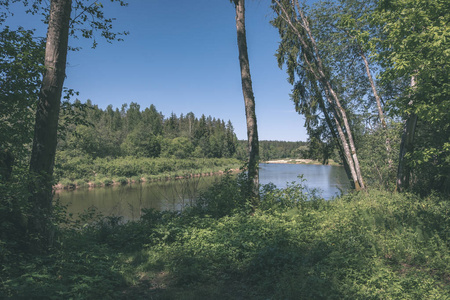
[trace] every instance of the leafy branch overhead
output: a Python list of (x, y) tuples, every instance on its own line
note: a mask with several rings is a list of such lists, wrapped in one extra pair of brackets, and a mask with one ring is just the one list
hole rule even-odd
[[(115, 31), (113, 27), (116, 19), (105, 15), (105, 7), (103, 3), (99, 1), (83, 0), (73, 0), (69, 34), (75, 39), (84, 38), (93, 40), (92, 44), (92, 48), (96, 48), (98, 44), (98, 37), (96, 33), (100, 33), (100, 37), (110, 43), (114, 41), (123, 41), (123, 37), (130, 33), (127, 31)], [(48, 24), (48, 19), (50, 10), (49, 1), (43, 0), (3, 0), (0, 2), (7, 10), (11, 3), (22, 3), (28, 13), (33, 14), (38, 14), (42, 15), (44, 23)], [(107, 2), (114, 3), (122, 7), (128, 6), (128, 2), (121, 0), (111, 0)], [(0, 14), (0, 21), (11, 15), (7, 11)], [(78, 50), (81, 48), (71, 46), (71, 50)]]

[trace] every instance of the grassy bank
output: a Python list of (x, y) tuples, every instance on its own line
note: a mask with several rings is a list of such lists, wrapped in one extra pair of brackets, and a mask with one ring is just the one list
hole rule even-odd
[(74, 188), (86, 186), (106, 186), (116, 184), (123, 184), (140, 181), (154, 181), (174, 179), (187, 176), (193, 176), (200, 175), (205, 176), (219, 173), (229, 169), (238, 169), (243, 165), (239, 160), (230, 158), (179, 159), (161, 158), (141, 158), (129, 157), (112, 159), (106, 158), (101, 158), (93, 159), (87, 156), (71, 157), (65, 157), (58, 160), (55, 173), (59, 181), (55, 188)]
[(221, 181), (204, 194), (199, 206), (182, 214), (166, 212), (147, 211), (140, 221), (120, 225), (117, 218), (98, 219), (92, 213), (60, 230), (57, 246), (49, 256), (31, 257), (14, 253), (1, 253), (3, 259), (0, 286), (0, 298), (11, 299), (251, 299), (448, 299), (450, 295), (450, 201), (434, 196), (422, 199), (409, 194), (394, 194), (378, 191), (348, 195), (328, 202), (309, 195), (301, 186), (292, 186), (280, 191), (269, 186), (264, 189), (261, 208), (251, 215), (242, 199), (240, 185), (228, 176)]

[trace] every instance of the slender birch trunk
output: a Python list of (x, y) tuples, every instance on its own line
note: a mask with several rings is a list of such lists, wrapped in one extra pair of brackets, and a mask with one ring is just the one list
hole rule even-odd
[(391, 149), (390, 140), (388, 135), (387, 126), (385, 119), (383, 110), (381, 104), (381, 100), (378, 93), (371, 73), (370, 70), (368, 61), (364, 53), (360, 47), (358, 45), (360, 55), (364, 62), (366, 73), (371, 86), (371, 88), (375, 98), (377, 106), (380, 122), (385, 133), (386, 137), (385, 145), (387, 154), (389, 170), (393, 168), (393, 163), (391, 155), (392, 151)]
[[(334, 108), (333, 110), (333, 119), (335, 123), (337, 132), (340, 139), (340, 143), (341, 147), (342, 155), (345, 159), (352, 179), (355, 190), (359, 190), (363, 188), (359, 179), (354, 160), (353, 156), (351, 152), (351, 147), (350, 147), (345, 134), (343, 130), (338, 117), (339, 113)], [(329, 96), (328, 90), (325, 92), (328, 101), (333, 108), (333, 104), (333, 103)]]
[[(361, 172), (358, 157), (357, 159), (356, 149), (353, 138), (352, 133), (345, 110), (342, 106), (340, 102), (339, 98), (328, 80), (325, 81), (328, 87), (329, 91), (333, 97), (334, 102), (338, 108), (337, 111), (344, 124), (344, 128), (346, 131), (347, 140), (344, 135), (341, 139), (344, 139), (343, 142), (348, 140), (348, 144), (351, 151), (351, 155), (355, 170), (357, 179), (359, 186), (354, 186), (358, 190), (360, 189), (358, 188), (365, 189), (365, 187), (362, 176)], [(340, 126), (338, 129), (343, 130)]]
[(40, 247), (45, 247), (52, 243), (53, 231), (51, 227), (52, 209), (52, 195), (53, 173), (57, 141), (57, 132), (60, 104), (65, 74), (68, 45), (69, 28), (72, 0), (52, 0), (50, 6), (50, 12), (45, 53), (45, 72), (43, 78), (37, 106), (33, 144), (30, 162), (30, 171), (33, 178), (30, 187), (30, 195), (29, 199), (32, 209), (32, 214), (29, 219), (28, 227), (30, 233), (38, 237)]
[[(277, 0), (272, 0), (277, 4), (281, 11), (282, 17), (291, 28), (297, 36), (304, 50), (303, 54), (303, 58), (306, 64), (306, 68), (314, 77), (321, 84), (328, 101), (333, 109), (333, 117), (335, 121), (341, 142), (344, 157), (348, 160), (348, 166), (350, 170), (351, 178), (355, 184), (355, 190), (364, 189), (365, 187), (358, 159), (350, 125), (345, 110), (341, 104), (339, 98), (326, 74), (317, 45), (311, 31), (310, 25), (297, 0), (291, 0), (290, 7), (296, 15), (295, 9), (296, 7), (301, 21), (300, 23), (297, 15), (294, 19), (300, 26), (293, 25), (293, 19), (284, 5)], [(307, 41), (299, 29), (300, 27), (306, 34)], [(313, 59), (309, 60), (305, 52), (308, 52)], [(346, 130), (344, 131), (342, 127)]]
[[(322, 96), (319, 91), (317, 84), (314, 84), (314, 88), (317, 94), (318, 103), (321, 110), (324, 116), (326, 122), (333, 138), (338, 148), (338, 152), (342, 160), (343, 164), (347, 177), (351, 183), (352, 188), (356, 189), (357, 185), (354, 179), (356, 174), (353, 168), (350, 167), (349, 162), (351, 163), (351, 157), (346, 155), (340, 136), (336, 133), (337, 127), (333, 126), (332, 121), (326, 109), (324, 101)], [(333, 115), (333, 120), (337, 123), (337, 119)]]
[(255, 106), (255, 102), (252, 85), (247, 47), (245, 23), (245, 0), (234, 0), (236, 12), (236, 18), (237, 40), (239, 52), (239, 58), (241, 75), (242, 89), (245, 105), (245, 109), (247, 126), (248, 148), (249, 157), (248, 166), (248, 176), (251, 194), (253, 198), (257, 200), (259, 197), (259, 147)]
[(351, 152), (352, 157), (357, 179), (359, 183), (359, 187), (356, 185), (355, 187), (358, 191), (360, 186), (363, 190), (365, 188), (360, 168), (359, 161), (356, 154), (356, 149), (353, 138), (352, 133), (345, 110), (341, 104), (339, 98), (333, 88), (330, 82), (325, 74), (325, 69), (318, 49), (317, 44), (311, 31), (310, 25), (308, 20), (304, 14), (297, 0), (292, 0), (294, 6), (296, 6), (302, 21), (302, 27), (307, 34), (313, 48), (313, 49), (317, 63), (317, 70), (320, 76), (320, 79), (328, 90), (332, 97), (335, 103), (338, 108), (337, 112), (343, 122)]

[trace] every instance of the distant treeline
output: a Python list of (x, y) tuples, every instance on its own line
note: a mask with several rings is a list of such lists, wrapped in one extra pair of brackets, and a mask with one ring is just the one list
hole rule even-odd
[[(178, 116), (172, 113), (167, 117), (157, 110), (153, 104), (143, 110), (138, 103), (123, 104), (120, 109), (110, 105), (105, 109), (100, 108), (89, 100), (84, 104), (77, 100), (74, 104), (63, 108), (60, 135), (58, 145), (58, 157), (71, 156), (87, 156), (91, 158), (118, 158), (127, 156), (153, 158), (173, 158), (177, 159), (194, 158), (236, 158), (244, 160), (247, 154), (246, 148), (248, 143), (244, 140), (238, 140), (231, 122), (204, 115), (198, 118), (191, 112)], [(282, 158), (307, 158), (309, 155), (307, 142), (266, 141), (260, 141), (260, 159), (263, 161)]]
[[(298, 142), (278, 141), (274, 141), (264, 140), (259, 142), (260, 161), (266, 161), (275, 159), (292, 158), (309, 158), (308, 142), (304, 142), (300, 141)], [(238, 149), (245, 149), (247, 142), (246, 140), (238, 140)], [(238, 152), (241, 153), (241, 151)]]
[[(167, 117), (157, 110), (153, 104), (143, 110), (138, 103), (123, 104), (120, 109), (109, 106), (105, 109), (100, 108), (89, 100), (85, 104), (78, 101), (62, 106), (62, 115), (60, 122), (58, 149), (56, 156), (55, 173), (57, 180), (65, 186), (79, 185), (89, 181), (99, 185), (117, 181), (123, 182), (127, 178), (143, 178), (150, 180), (178, 176), (188, 173), (204, 173), (222, 171), (228, 168), (238, 168), (247, 158), (247, 141), (237, 139), (231, 122), (204, 115), (198, 118), (191, 112), (178, 116), (172, 113)], [(308, 142), (260, 141), (260, 161), (287, 158), (310, 158)]]
[[(108, 157), (115, 158), (129, 156), (139, 157), (196, 158), (226, 158), (235, 156), (237, 149), (237, 139), (230, 121), (226, 123), (222, 120), (203, 115), (198, 119), (192, 112), (178, 116), (173, 113), (167, 118), (152, 105), (142, 110), (138, 103), (123, 104), (121, 108), (113, 109), (111, 104), (104, 110), (93, 104), (89, 99), (84, 105), (77, 101), (65, 110), (61, 124), (63, 128), (58, 145), (58, 151), (63, 152), (68, 152), (72, 155), (87, 155), (93, 158), (101, 158)], [(66, 120), (69, 125), (63, 127)]]
[[(192, 112), (178, 116), (172, 112), (167, 118), (152, 105), (142, 110), (138, 103), (123, 104), (120, 109), (109, 106), (105, 109), (100, 108), (89, 100), (85, 104), (77, 100), (73, 103), (63, 105), (55, 169), (56, 178), (64, 187), (81, 186), (89, 182), (99, 185), (106, 185), (116, 182), (126, 182), (132, 180), (154, 180), (191, 174), (208, 173), (222, 171), (228, 168), (240, 168), (247, 157), (247, 141), (238, 141), (231, 122), (203, 115), (199, 119)], [(260, 141), (261, 161), (282, 158), (301, 158), (308, 154), (307, 142)]]

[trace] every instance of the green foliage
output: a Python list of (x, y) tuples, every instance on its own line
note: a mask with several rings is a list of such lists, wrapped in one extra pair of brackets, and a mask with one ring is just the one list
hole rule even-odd
[[(304, 115), (310, 143), (309, 156), (326, 160), (334, 153), (333, 149), (338, 145), (331, 120), (335, 114), (328, 101), (329, 95), (323, 94), (324, 82), (316, 83), (320, 76), (314, 74), (316, 68), (323, 64), (323, 76), (327, 77), (338, 94), (349, 117), (350, 124), (357, 147), (357, 153), (362, 152), (361, 166), (369, 184), (391, 188), (395, 181), (394, 171), (398, 166), (389, 165), (388, 161), (394, 162), (398, 151), (398, 136), (385, 133), (393, 143), (390, 158), (382, 154), (383, 136), (377, 116), (374, 96), (365, 71), (364, 56), (373, 74), (378, 74), (379, 80), (374, 83), (383, 102), (384, 110), (396, 121), (413, 116), (418, 117), (413, 148), (406, 156), (408, 168), (412, 170), (411, 185), (413, 191), (425, 195), (433, 190), (448, 193), (450, 184), (449, 144), (450, 140), (449, 98), (450, 94), (449, 69), (450, 28), (448, 22), (450, 11), (446, 1), (394, 0), (378, 1), (341, 0), (337, 1), (320, 1), (309, 7), (304, 2), (297, 6), (297, 10), (302, 9), (308, 18), (308, 26), (304, 25), (294, 29), (288, 25), (294, 20), (296, 1), (272, 1), (272, 7), (277, 15), (271, 23), (280, 31), (280, 44), (276, 54), (279, 66), (285, 65), (289, 81), (293, 86), (292, 99), (298, 112)], [(314, 41), (300, 42), (300, 36), (314, 37)], [(290, 21), (282, 17), (284, 12), (291, 15)], [(318, 47), (308, 51), (314, 42)], [(414, 86), (410, 86), (411, 78), (414, 78)]]
[[(108, 106), (106, 110), (101, 110), (89, 100), (84, 105), (88, 108), (83, 122), (77, 121), (61, 135), (58, 145), (58, 151), (71, 151), (77, 155), (81, 153), (96, 158), (133, 156), (138, 157), (148, 157), (187, 158), (191, 157), (202, 158), (213, 158), (232, 157), (236, 154), (237, 141), (231, 121), (226, 124), (223, 120), (202, 116), (199, 120), (192, 112), (178, 117), (172, 113), (168, 119), (157, 111), (154, 105), (141, 111), (140, 107), (137, 103), (123, 104), (121, 110)], [(79, 112), (77, 108), (67, 111), (73, 113)]]
[[(159, 179), (184, 174), (222, 171), (226, 168), (235, 168), (239, 166), (238, 161), (230, 158), (235, 155), (237, 140), (230, 121), (227, 125), (221, 120), (203, 116), (198, 120), (193, 113), (178, 117), (173, 114), (167, 119), (152, 105), (142, 111), (137, 103), (123, 104), (121, 110), (108, 106), (106, 110), (100, 109), (89, 100), (83, 105), (77, 100), (73, 105), (67, 106), (61, 122), (73, 121), (70, 125), (66, 124), (65, 129), (60, 135), (56, 157), (55, 170), (55, 176), (58, 180), (68, 184), (78, 180), (93, 181), (96, 185), (109, 184), (116, 177), (139, 177), (145, 175), (154, 179)], [(108, 182), (104, 181), (103, 177), (107, 178)]]
[[(20, 28), (16, 30), (11, 30), (8, 26), (2, 27), (0, 33), (0, 84), (1, 88), (0, 95), (0, 153), (6, 151), (13, 155), (17, 163), (21, 163), (27, 156), (28, 152), (28, 148), (32, 140), (34, 113), (35, 108), (40, 85), (41, 75), (43, 70), (44, 50), (44, 41), (35, 37), (33, 31)], [(3, 158), (0, 158), (0, 169), (3, 164)]]
[(125, 141), (121, 144), (121, 149), (124, 154), (128, 156), (147, 157), (159, 157), (161, 150), (161, 146), (160, 139), (148, 131), (143, 128), (137, 127), (126, 137)]
[[(285, 191), (269, 187), (263, 188), (261, 208), (250, 214), (234, 208), (245, 207), (245, 198), (239, 195), (239, 180), (226, 177), (204, 194), (202, 209), (191, 209), (182, 213), (147, 210), (139, 221), (124, 223), (117, 217), (102, 218), (91, 209), (76, 221), (68, 222), (59, 230), (57, 247), (48, 256), (24, 256), (18, 252), (2, 252), (2, 267), (0, 286), (0, 297), (8, 299), (35, 298), (58, 299), (64, 298), (91, 299), (103, 298), (120, 299), (202, 299), (215, 297), (219, 299), (357, 299), (424, 299), (444, 299), (450, 296), (448, 277), (450, 273), (450, 208), (448, 199), (433, 195), (423, 199), (410, 194), (395, 194), (375, 190), (351, 194), (329, 201), (320, 200), (301, 186), (289, 186)], [(219, 205), (225, 205), (229, 213), (219, 214)], [(223, 203), (230, 196), (230, 203)]]
[[(369, 187), (392, 191), (395, 189), (395, 181), (398, 163), (400, 140), (401, 124), (391, 123), (388, 127), (387, 132), (380, 127), (368, 130), (361, 136), (358, 146), (360, 150), (360, 161), (362, 166), (362, 170), (366, 183)], [(386, 148), (386, 134), (388, 135), (391, 148), (391, 152), (389, 157)], [(389, 164), (389, 158), (392, 162), (390, 167)]]
[(434, 189), (449, 193), (450, 167), (448, 160), (450, 154), (446, 145), (450, 142), (450, 111), (450, 84), (449, 80), (450, 58), (450, 26), (448, 22), (450, 15), (450, 9), (447, 2), (442, 0), (432, 1), (404, 0), (395, 1), (380, 1), (372, 16), (372, 22), (377, 26), (382, 34), (373, 40), (377, 43), (379, 50), (377, 58), (384, 68), (380, 75), (385, 86), (390, 86), (393, 82), (401, 80), (408, 84), (413, 76), (415, 80), (414, 86), (400, 90), (396, 96), (389, 103), (389, 107), (392, 114), (405, 118), (413, 114), (418, 117), (416, 136), (413, 149), (406, 158), (409, 165), (413, 170), (413, 190), (425, 194)]
[(200, 289), (210, 286), (216, 286), (209, 296), (219, 294), (227, 300), (244, 295), (251, 299), (299, 299), (334, 298), (339, 299), (366, 298), (408, 298), (412, 299), (449, 297), (450, 290), (445, 278), (449, 273), (450, 252), (447, 236), (449, 228), (448, 216), (449, 208), (447, 201), (437, 198), (420, 199), (414, 196), (373, 191), (368, 194), (361, 193), (328, 202), (304, 202), (301, 208), (285, 212), (265, 213), (259, 210), (253, 215), (232, 214), (218, 219), (208, 218), (188, 219), (186, 224), (181, 218), (167, 223), (160, 240), (147, 250), (145, 271), (166, 272), (170, 275), (168, 290), (172, 287), (179, 298), (188, 289)]
[(0, 259), (0, 264), (11, 262), (12, 257), (14, 253), (22, 251), (28, 247), (28, 239), (29, 237), (26, 232), (27, 221), (30, 208), (28, 201), (28, 191), (23, 188), (23, 182), (27, 182), (28, 175), (26, 171), (21, 169), (22, 170), (16, 170), (11, 178), (6, 182), (0, 181)]
[(264, 211), (269, 211), (285, 212), (292, 209), (302, 209), (303, 207), (312, 205), (319, 206), (323, 199), (317, 196), (318, 194), (316, 190), (311, 190), (307, 188), (305, 180), (301, 174), (299, 177), (300, 183), (294, 182), (288, 183), (286, 188), (280, 189), (271, 183), (262, 186), (261, 197), (261, 203), (259, 208)]
[(192, 142), (186, 137), (178, 137), (173, 139), (165, 141), (166, 142), (164, 147), (163, 154), (161, 154), (165, 157), (174, 157), (180, 159), (184, 159), (190, 157), (194, 151), (194, 146)]
[(26, 229), (30, 210), (27, 185), (30, 179), (28, 172), (29, 151), (33, 136), (34, 114), (43, 69), (44, 51), (44, 39), (36, 38), (34, 32), (20, 27), (15, 31), (6, 26), (0, 25), (0, 88), (0, 234), (0, 265), (10, 262), (14, 253), (28, 248), (30, 240)]
[(238, 212), (243, 212), (248, 211), (249, 207), (250, 207), (246, 195), (248, 189), (246, 188), (247, 180), (245, 173), (240, 173), (237, 178), (237, 179), (228, 172), (220, 178), (218, 182), (214, 184), (200, 195), (193, 207), (191, 209), (197, 214), (210, 216), (214, 218), (218, 218)]
[[(307, 154), (307, 142), (297, 142), (275, 141), (259, 141), (260, 154), (260, 158), (262, 161), (266, 161), (274, 159), (289, 158), (310, 158)], [(244, 148), (246, 145), (246, 141), (240, 141)]]
[(55, 177), (61, 182), (65, 178), (72, 182), (80, 180), (93, 181), (99, 178), (106, 178), (113, 180), (118, 177), (122, 177), (122, 179), (116, 181), (123, 182), (127, 178), (135, 177), (140, 178), (145, 175), (149, 178), (158, 179), (163, 179), (167, 177), (172, 177), (176, 175), (194, 174), (198, 174), (223, 171), (228, 168), (239, 168), (240, 164), (239, 160), (228, 158), (186, 159), (166, 158), (150, 158), (129, 156), (115, 159), (101, 158), (92, 159), (91, 157), (85, 155), (75, 154), (71, 151), (61, 151), (57, 153), (57, 161), (58, 163), (55, 167)]
[[(381, 28), (379, 45), (366, 31), (357, 32), (357, 41), (371, 42), (365, 46), (372, 51), (380, 50), (381, 73), (393, 116), (399, 118), (400, 112), (413, 113), (420, 117), (416, 150), (407, 156), (414, 171), (415, 189), (428, 197), (374, 190), (351, 194), (326, 202), (300, 183), (279, 190), (272, 185), (262, 186), (260, 207), (254, 211), (250, 206), (244, 177), (233, 178), (229, 173), (204, 193), (196, 204), (182, 213), (147, 210), (139, 221), (124, 223), (120, 217), (103, 217), (90, 210), (76, 220), (64, 219), (64, 208), (57, 206), (52, 221), (58, 228), (55, 246), (49, 253), (31, 256), (23, 252), (31, 244), (25, 229), (30, 212), (27, 190), (28, 174), (23, 167), (30, 138), (30, 115), (39, 82), (41, 44), (34, 42), (31, 32), (2, 30), (0, 37), (0, 78), (2, 89), (0, 105), (2, 156), (5, 149), (16, 154), (20, 161), (10, 173), (0, 179), (0, 299), (241, 299), (446, 299), (450, 297), (450, 203), (448, 197), (431, 193), (432, 188), (448, 192), (449, 157), (448, 102), (448, 6), (445, 1), (394, 0), (380, 2), (373, 20)], [(110, 107), (103, 111), (88, 101), (85, 120), (70, 112), (59, 145), (56, 173), (63, 183), (71, 185), (90, 180), (99, 185), (136, 180), (215, 171), (239, 162), (227, 158), (245, 153), (245, 147), (238, 143), (231, 124), (205, 116), (198, 119), (191, 113), (179, 117), (173, 114), (167, 119), (152, 106), (141, 111), (138, 104), (123, 105), (121, 110)], [(317, 103), (316, 87), (305, 74), (294, 66), (299, 51), (285, 36), (278, 60), (287, 63), (290, 80), (304, 79), (297, 86), (293, 97), (298, 110), (306, 114), (311, 136), (309, 155), (329, 157), (332, 144)], [(356, 111), (352, 116), (352, 126), (359, 128), (358, 149), (368, 185), (390, 189), (392, 173), (385, 165), (383, 133), (376, 127), (367, 129)], [(326, 44), (328, 72), (340, 71), (332, 78), (350, 109), (351, 99), (364, 98), (365, 86), (354, 73), (338, 68), (348, 63), (349, 43)], [(269, 142), (260, 144), (267, 159), (296, 154), (300, 145)], [(117, 36), (108, 33), (109, 23), (101, 13), (97, 29), (105, 29), (107, 40)], [(355, 29), (354, 15), (342, 15), (339, 25)], [(398, 92), (411, 74), (417, 77), (417, 87)], [(100, 13), (101, 3), (88, 7), (78, 1), (78, 8), (87, 13)], [(317, 42), (329, 42), (326, 36), (340, 37), (337, 31), (322, 31)], [(81, 29), (81, 36), (90, 37), (93, 31)], [(334, 29), (330, 23), (318, 22), (322, 28)], [(396, 146), (398, 135), (393, 133), (391, 141)], [(68, 106), (62, 108), (73, 112), (80, 108)], [(389, 89), (396, 84), (397, 94)], [(350, 5), (359, 1), (341, 1)]]

